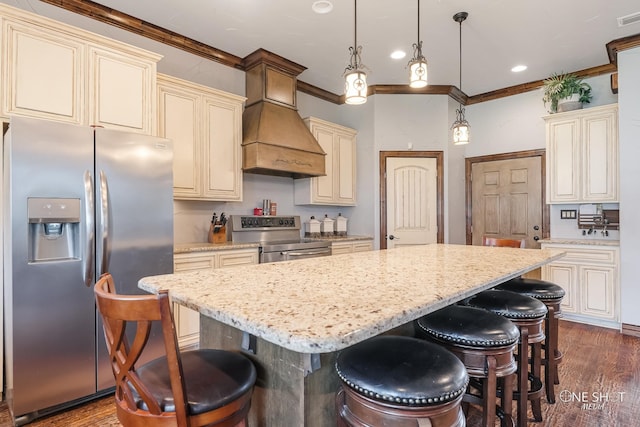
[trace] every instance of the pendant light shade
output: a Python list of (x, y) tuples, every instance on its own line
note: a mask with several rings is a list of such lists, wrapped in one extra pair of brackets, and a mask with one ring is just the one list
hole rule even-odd
[[(470, 126), (468, 122), (465, 118), (465, 112), (461, 103), (456, 111), (456, 119), (452, 126), (452, 136), (454, 145), (462, 145), (470, 143)], [(462, 92), (462, 23), (468, 16), (468, 12), (458, 12), (453, 17), (454, 21), (459, 22), (459, 38), (460, 42), (459, 55), (459, 66), (460, 74), (459, 87)]]
[(420, 39), (420, 0), (417, 0), (418, 4), (417, 22), (417, 43), (413, 43), (413, 58), (409, 61), (408, 65), (410, 72), (410, 87), (415, 88), (419, 88), (426, 87), (428, 83), (427, 76), (427, 62), (422, 53), (422, 42)]
[(465, 118), (464, 113), (464, 108), (460, 106), (460, 108), (456, 110), (456, 120), (452, 126), (452, 131), (453, 141), (454, 145), (462, 145), (470, 143), (470, 126)]
[(365, 103), (367, 99), (367, 93), (366, 68), (361, 62), (361, 58), (362, 46), (358, 46), (357, 41), (357, 0), (354, 0), (354, 45), (349, 48), (350, 54), (350, 63), (346, 68), (344, 73), (345, 83), (345, 104), (357, 105)]

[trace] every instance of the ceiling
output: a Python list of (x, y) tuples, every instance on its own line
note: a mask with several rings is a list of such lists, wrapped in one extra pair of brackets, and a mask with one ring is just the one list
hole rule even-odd
[[(452, 19), (456, 12), (465, 11), (470, 14), (462, 26), (462, 90), (469, 96), (543, 79), (556, 72), (577, 71), (609, 63), (606, 48), (607, 42), (640, 33), (640, 21), (619, 28), (616, 18), (640, 12), (639, 0), (420, 0), (420, 38), (423, 42), (423, 52), (429, 63), (429, 84), (459, 86), (459, 24)], [(298, 77), (302, 81), (336, 94), (344, 92), (342, 74), (349, 61), (349, 48), (354, 42), (354, 0), (331, 0), (334, 9), (328, 14), (315, 14), (311, 8), (313, 0), (97, 0), (98, 3), (196, 40), (236, 56), (243, 57), (261, 47), (308, 68)], [(408, 74), (406, 64), (413, 54), (411, 45), (417, 41), (417, 0), (361, 0), (357, 6), (357, 42), (363, 46), (362, 61), (370, 70), (368, 81), (372, 85), (407, 84)], [(404, 49), (408, 56), (397, 61), (390, 58), (391, 51)], [(509, 70), (519, 64), (528, 65), (527, 71), (515, 74)]]

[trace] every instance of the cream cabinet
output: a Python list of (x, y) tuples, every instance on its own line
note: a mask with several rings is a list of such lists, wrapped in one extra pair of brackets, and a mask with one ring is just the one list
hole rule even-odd
[(544, 118), (546, 123), (547, 158), (546, 163), (547, 203), (612, 203), (618, 201), (619, 164), (618, 151), (618, 113), (617, 104), (603, 106), (549, 115)]
[(304, 119), (311, 132), (325, 152), (325, 166), (326, 176), (294, 180), (295, 204), (302, 205), (321, 205), (352, 206), (356, 205), (356, 131), (352, 129), (315, 118), (311, 117)]
[(584, 245), (572, 245), (543, 243), (541, 248), (549, 248), (562, 250), (566, 253), (563, 258), (546, 265), (542, 269), (542, 278), (562, 286), (566, 293), (562, 303), (562, 311), (567, 319), (608, 327), (619, 328), (619, 247)]
[(13, 114), (66, 122), (81, 125), (93, 125), (152, 135), (155, 129), (155, 93), (156, 63), (162, 56), (8, 6), (0, 5), (0, 13), (2, 24), (2, 116), (6, 117)]
[[(201, 270), (207, 270), (237, 266), (257, 264), (259, 257), (257, 248), (253, 249), (243, 249), (227, 250), (178, 254), (174, 255), (174, 273), (178, 273)], [(199, 313), (175, 302), (173, 305), (173, 312), (178, 340), (180, 347), (184, 347), (197, 346), (199, 342), (199, 324), (200, 318)]]
[(174, 198), (185, 200), (235, 201), (242, 201), (242, 164), (241, 149), (242, 127), (242, 111), (245, 98), (165, 75), (158, 74), (158, 135), (174, 140)]
[(373, 250), (373, 240), (357, 240), (353, 241), (333, 241), (331, 245), (331, 254), (334, 255), (350, 253), (359, 252), (369, 251)]

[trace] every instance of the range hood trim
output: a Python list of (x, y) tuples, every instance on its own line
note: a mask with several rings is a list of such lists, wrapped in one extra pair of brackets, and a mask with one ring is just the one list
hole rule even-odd
[(251, 173), (291, 177), (295, 179), (321, 176), (325, 176), (325, 158), (326, 154), (298, 113), (296, 105), (296, 76), (305, 68), (265, 50), (260, 49), (245, 58), (248, 68), (246, 72), (246, 88), (247, 104), (243, 113), (243, 138), (242, 147), (244, 172)]

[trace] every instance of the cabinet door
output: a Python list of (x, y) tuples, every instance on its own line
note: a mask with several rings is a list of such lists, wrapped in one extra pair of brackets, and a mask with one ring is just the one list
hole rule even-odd
[(617, 110), (610, 110), (594, 115), (584, 117), (582, 123), (583, 144), (582, 151), (583, 164), (582, 177), (582, 200), (589, 202), (618, 202), (618, 154), (617, 121)]
[(250, 250), (235, 250), (227, 252), (220, 252), (218, 255), (218, 267), (223, 268), (236, 266), (257, 264), (259, 260), (258, 249), (252, 249)]
[(561, 308), (564, 313), (577, 313), (579, 308), (577, 299), (578, 295), (578, 270), (577, 266), (573, 264), (552, 263), (544, 266), (542, 270), (542, 279), (556, 284), (560, 286), (564, 289), (566, 294), (561, 303)]
[(338, 154), (334, 160), (336, 169), (338, 173), (334, 176), (335, 182), (335, 197), (337, 202), (342, 205), (355, 205), (356, 199), (355, 197), (356, 193), (356, 152), (355, 139), (354, 135), (337, 133), (334, 143), (334, 149)]
[(373, 250), (373, 241), (366, 241), (362, 242), (354, 242), (353, 245), (353, 252), (358, 252), (369, 251)]
[(344, 206), (352, 206), (356, 204), (356, 132), (351, 129), (310, 117), (303, 120), (309, 127), (311, 132), (325, 152), (325, 176), (294, 180), (294, 196), (296, 204), (308, 204)]
[(207, 164), (204, 170), (204, 187), (203, 195), (206, 200), (242, 201), (242, 180), (241, 125), (242, 103), (229, 101), (222, 98), (204, 96), (204, 153)]
[(580, 200), (580, 188), (579, 184), (580, 174), (580, 122), (578, 118), (562, 120), (547, 120), (547, 131), (547, 203), (563, 203), (576, 202)]
[(342, 254), (351, 253), (354, 251), (353, 244), (349, 242), (333, 242), (331, 245), (331, 254), (333, 255), (337, 255)]
[(156, 66), (155, 62), (142, 59), (120, 52), (104, 49), (94, 46), (90, 46), (89, 95), (90, 124), (119, 129), (131, 132), (152, 134), (155, 114), (155, 74)]
[(158, 121), (159, 129), (158, 134), (173, 141), (174, 150), (173, 167), (173, 176), (174, 198), (179, 199), (184, 198), (188, 199), (198, 197), (201, 193), (201, 167), (202, 151), (200, 129), (200, 94), (179, 88), (167, 83), (160, 83), (158, 87), (158, 102), (159, 116)]
[(598, 317), (607, 319), (616, 320), (615, 303), (614, 283), (616, 270), (614, 267), (598, 266), (585, 266), (580, 266), (580, 278), (582, 298), (581, 299), (581, 312), (586, 315)]
[(83, 109), (85, 72), (84, 61), (84, 46), (71, 37), (66, 37), (53, 31), (39, 30), (34, 26), (28, 26), (18, 22), (4, 21), (3, 43), (5, 63), (3, 68), (5, 72), (2, 79), (2, 90), (4, 94), (3, 115), (15, 114), (79, 124), (83, 124)]
[[(199, 325), (200, 317), (198, 312), (190, 309), (182, 305), (173, 303), (173, 312), (177, 336), (180, 347), (195, 346), (199, 344)], [(176, 255), (174, 261), (174, 273), (202, 270), (209, 270), (215, 268), (215, 256), (212, 254), (194, 254)]]
[(332, 130), (316, 125), (312, 125), (312, 133), (325, 153), (325, 169), (326, 175), (318, 177), (312, 178), (313, 191), (311, 200), (315, 203), (324, 203), (329, 204), (334, 202), (334, 177), (337, 172), (335, 168), (335, 157), (334, 136)]

